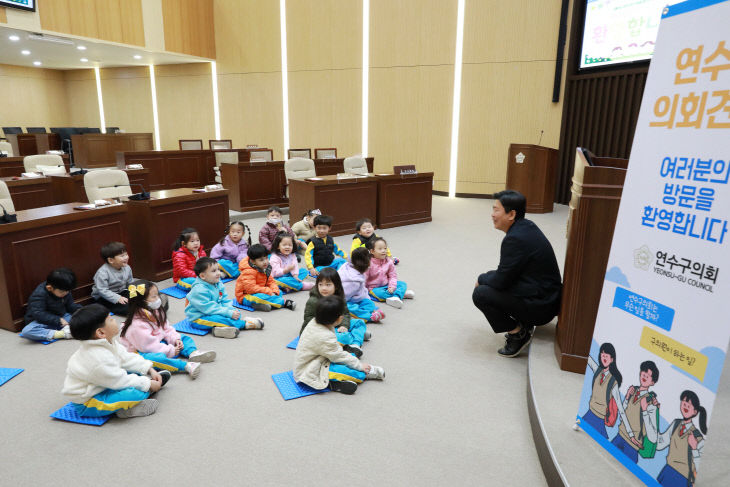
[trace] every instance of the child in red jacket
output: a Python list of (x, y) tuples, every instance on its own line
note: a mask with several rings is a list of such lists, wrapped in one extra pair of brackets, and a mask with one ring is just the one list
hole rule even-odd
[(196, 278), (196, 275), (193, 269), (197, 260), (207, 256), (200, 241), (200, 237), (194, 228), (185, 228), (177, 238), (173, 245), (172, 259), (173, 265), (173, 280), (177, 285), (177, 287), (187, 292), (191, 287)]
[(252, 306), (257, 311), (269, 311), (273, 308), (277, 309), (283, 307), (294, 310), (296, 305), (293, 301), (282, 298), (281, 293), (276, 281), (271, 275), (272, 268), (269, 263), (267, 248), (260, 244), (255, 244), (248, 249), (247, 256), (239, 264), (240, 275), (237, 280), (235, 288), (235, 297), (238, 302)]

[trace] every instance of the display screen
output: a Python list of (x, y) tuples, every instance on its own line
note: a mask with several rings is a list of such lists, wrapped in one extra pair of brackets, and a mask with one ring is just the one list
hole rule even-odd
[(653, 53), (659, 25), (664, 7), (681, 2), (669, 0), (587, 0), (581, 52), (580, 69), (640, 61), (651, 59)]
[(36, 7), (36, 0), (0, 0), (0, 7), (7, 7), (21, 9), (26, 10), (35, 11)]

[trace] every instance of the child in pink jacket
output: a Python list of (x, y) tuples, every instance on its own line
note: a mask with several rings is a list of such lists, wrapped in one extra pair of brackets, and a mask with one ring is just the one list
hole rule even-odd
[[(132, 353), (138, 352), (141, 356), (152, 362), (154, 368), (167, 370), (173, 372), (187, 372), (193, 380), (200, 374), (200, 363), (213, 361), (217, 354), (213, 351), (202, 351), (198, 350), (193, 340), (187, 336), (181, 336), (168, 322), (166, 314), (166, 306), (162, 305), (157, 286), (149, 281), (138, 280), (129, 285), (129, 312), (120, 335), (120, 342)], [(188, 358), (187, 362), (178, 357)]]
[(407, 288), (407, 283), (398, 280), (394, 263), (392, 258), (388, 257), (388, 248), (387, 243), (382, 237), (376, 237), (367, 242), (366, 247), (372, 256), (369, 267), (365, 273), (365, 285), (372, 300), (385, 303), (396, 308), (402, 308), (404, 298), (412, 300), (415, 296), (415, 292)]
[(272, 268), (271, 276), (279, 287), (282, 292), (285, 293), (303, 290), (310, 290), (315, 285), (312, 281), (303, 281), (309, 274), (307, 270), (299, 268), (295, 252), (297, 240), (287, 233), (281, 232), (275, 236), (271, 248), (271, 253), (269, 261)]

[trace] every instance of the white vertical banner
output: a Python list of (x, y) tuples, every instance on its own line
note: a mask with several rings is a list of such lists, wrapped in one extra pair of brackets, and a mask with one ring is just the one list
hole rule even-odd
[(700, 465), (707, 437), (714, 434), (720, 442), (724, 433), (708, 428), (730, 336), (730, 226), (730, 41), (730, 2), (723, 0), (692, 0), (664, 8), (641, 106), (601, 298), (578, 415), (580, 426), (647, 485), (690, 486), (701, 480)]

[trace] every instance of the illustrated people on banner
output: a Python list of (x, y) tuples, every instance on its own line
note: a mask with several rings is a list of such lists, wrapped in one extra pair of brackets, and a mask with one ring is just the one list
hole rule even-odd
[[(661, 450), (670, 448), (666, 459), (667, 463), (656, 478), (659, 484), (666, 487), (685, 487), (694, 485), (698, 466), (704, 444), (703, 434), (707, 434), (707, 414), (705, 408), (700, 405), (699, 397), (693, 391), (685, 390), (680, 394), (680, 412), (682, 417), (672, 421), (667, 429), (658, 436), (657, 449)], [(693, 419), (699, 415), (699, 429), (694, 426)]]
[[(643, 361), (640, 366), (638, 387), (633, 385), (628, 388), (622, 406), (629, 423), (622, 421), (618, 429), (618, 433), (611, 442), (636, 464), (640, 454), (642, 458), (653, 458), (655, 454), (658, 434), (659, 411), (656, 393), (649, 390), (659, 380), (659, 371), (654, 361)], [(636, 436), (632, 437), (628, 432), (633, 431)]]

